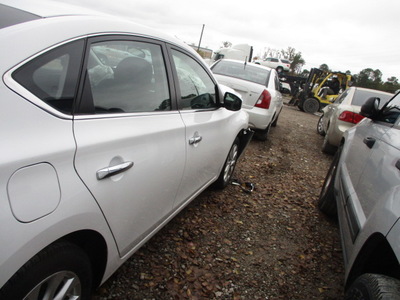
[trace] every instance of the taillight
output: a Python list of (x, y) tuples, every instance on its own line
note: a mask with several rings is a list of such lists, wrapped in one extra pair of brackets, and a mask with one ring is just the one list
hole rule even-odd
[(352, 123), (355, 124), (359, 123), (359, 122), (365, 117), (361, 115), (350, 111), (344, 111), (340, 114), (339, 119), (340, 120), (346, 122)]
[(255, 107), (267, 109), (269, 109), (271, 101), (271, 94), (266, 90), (264, 90), (260, 96), (256, 104), (255, 103)]

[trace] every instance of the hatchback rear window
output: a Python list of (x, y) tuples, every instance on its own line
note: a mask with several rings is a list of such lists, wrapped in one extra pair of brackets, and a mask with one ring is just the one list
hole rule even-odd
[(27, 12), (14, 8), (1, 4), (0, 5), (0, 29), (21, 23), (22, 23), (37, 19), (40, 19), (40, 17), (36, 15)]
[(289, 63), (291, 62), (285, 59), (281, 59), (282, 62), (287, 64), (291, 64)]
[(228, 61), (223, 60), (218, 63), (212, 67), (213, 74), (218, 74), (236, 78), (264, 85), (265, 86), (268, 81), (270, 74), (270, 70), (247, 64)]

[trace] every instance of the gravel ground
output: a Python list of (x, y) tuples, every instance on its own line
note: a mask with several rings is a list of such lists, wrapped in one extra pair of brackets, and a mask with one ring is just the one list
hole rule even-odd
[(324, 154), (320, 150), (323, 138), (316, 133), (317, 116), (301, 112), (296, 108), (284, 105), (277, 127), (271, 129), (269, 139), (265, 142), (253, 140), (236, 168), (235, 176), (240, 181), (253, 183), (256, 189), (251, 193), (245, 193), (237, 186), (231, 185), (222, 191), (208, 189), (195, 200), (145, 245), (93, 294), (94, 300), (118, 299), (342, 299), (343, 270), (341, 248), (337, 224), (328, 219), (317, 210), (317, 198), (332, 157)]

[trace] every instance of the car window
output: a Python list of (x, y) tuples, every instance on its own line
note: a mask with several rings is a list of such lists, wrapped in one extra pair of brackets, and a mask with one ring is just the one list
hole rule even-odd
[(383, 107), (381, 114), (381, 120), (385, 122), (393, 124), (397, 123), (398, 124), (400, 116), (400, 94), (397, 94), (391, 101), (387, 103), (387, 105)]
[(272, 58), (271, 61), (274, 62), (279, 62), (279, 60), (275, 58)]
[(280, 89), (280, 85), (281, 85), (278, 77), (276, 76), (274, 76), (275, 88), (278, 92)]
[(285, 59), (281, 59), (281, 63), (282, 62), (286, 64), (290, 64), (290, 61), (289, 61)]
[(231, 61), (220, 61), (212, 67), (213, 73), (236, 78), (252, 82), (266, 86), (270, 76), (270, 71), (266, 68), (261, 68), (257, 66)]
[(179, 109), (208, 109), (217, 107), (215, 89), (215, 85), (214, 83), (208, 74), (199, 63), (189, 56), (181, 52), (172, 49), (173, 60), (177, 74), (179, 87), (181, 98), (179, 102)]
[(366, 101), (368, 98), (373, 97), (379, 97), (380, 99), (380, 107), (384, 107), (382, 106), (394, 95), (389, 95), (377, 92), (366, 90), (356, 89), (352, 101), (352, 105), (362, 106)]
[(27, 63), (16, 70), (12, 75), (15, 80), (37, 97), (54, 108), (64, 113), (72, 114), (73, 110), (73, 106), (77, 85), (79, 81), (79, 74), (82, 58), (84, 46), (84, 41), (80, 40), (59, 47), (37, 57)]
[(349, 90), (347, 90), (341, 94), (334, 102), (336, 104), (338, 104), (342, 103), (347, 96), (349, 92)]
[[(171, 109), (171, 104), (166, 70), (162, 52), (161, 46), (156, 44), (134, 41), (127, 41), (120, 40), (116, 41), (107, 41), (94, 43), (90, 45), (89, 56), (87, 66), (87, 75), (84, 95), (91, 95), (93, 104), (92, 112), (98, 114), (113, 113), (151, 112)], [(90, 101), (87, 97), (84, 101)]]

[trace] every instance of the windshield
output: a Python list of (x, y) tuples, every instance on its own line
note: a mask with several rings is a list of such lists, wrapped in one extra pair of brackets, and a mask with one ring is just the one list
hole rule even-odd
[(252, 82), (266, 86), (270, 75), (270, 70), (240, 62), (227, 61), (221, 60), (212, 67), (213, 74), (217, 74), (236, 78)]

